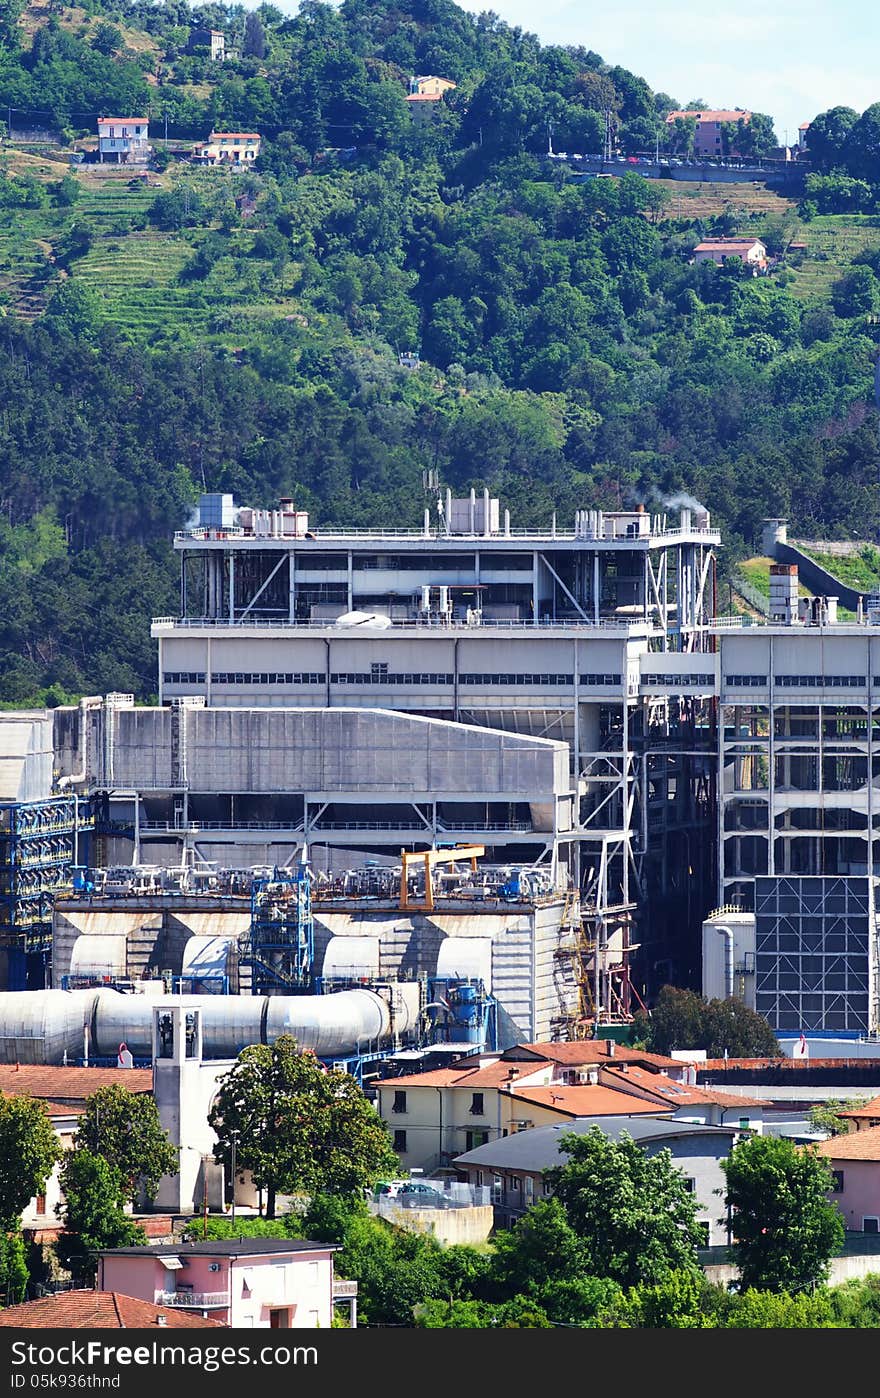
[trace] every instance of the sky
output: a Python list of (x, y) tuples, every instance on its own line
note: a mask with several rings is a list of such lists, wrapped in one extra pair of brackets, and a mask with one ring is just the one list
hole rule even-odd
[(799, 125), (835, 105), (849, 106), (859, 112), (880, 99), (880, 14), (875, 0), (775, 0), (768, 6), (723, 6), (702, 0), (620, 0), (600, 5), (586, 0), (498, 0), (494, 3), (457, 0), (473, 14), (492, 9), (502, 21), (537, 35), (542, 43), (582, 45), (600, 54), (606, 63), (619, 65), (644, 78), (655, 92), (665, 92), (684, 105), (695, 98), (717, 108), (743, 108), (772, 115), (779, 142), (795, 143)]

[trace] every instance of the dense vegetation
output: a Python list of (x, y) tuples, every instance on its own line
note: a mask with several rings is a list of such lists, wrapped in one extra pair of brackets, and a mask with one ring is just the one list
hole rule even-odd
[[(544, 158), (550, 129), (556, 149), (598, 149), (608, 109), (621, 150), (651, 149), (665, 112), (682, 104), (586, 49), (546, 46), (489, 15), (471, 17), (446, 0), (346, 0), (339, 9), (308, 0), (293, 19), (264, 4), (248, 22), (242, 7), (89, 0), (81, 23), (62, 10), (31, 32), (16, 23), (17, 0), (0, 2), (0, 103), (75, 134), (110, 106), (146, 112), (176, 135), (203, 136), (211, 125), (259, 129), (267, 136), (257, 170), (234, 176), (170, 164), (160, 190), (100, 201), (77, 174), (48, 181), (0, 169), (0, 296), (4, 256), (35, 259), (29, 321), (10, 291), (0, 350), (0, 703), (21, 704), (116, 688), (148, 698), (156, 692), (149, 615), (175, 610), (176, 582), (168, 535), (185, 523), (200, 489), (228, 490), (256, 505), (293, 494), (319, 523), (418, 522), (422, 470), (433, 466), (454, 489), (487, 484), (505, 499), (518, 526), (568, 520), (577, 506), (660, 503), (684, 490), (703, 499), (726, 534), (722, 570), (752, 550), (765, 514), (788, 516), (794, 534), (866, 538), (877, 532), (876, 425), (870, 406), (879, 280), (869, 254), (815, 298), (797, 297), (787, 265), (764, 279), (688, 260), (700, 236), (737, 230), (729, 210), (714, 219), (673, 218), (661, 186), (636, 175), (580, 182)], [(435, 122), (412, 123), (404, 98), (410, 73), (441, 73), (457, 82)], [(219, 65), (184, 51), (191, 22), (222, 28), (239, 56)], [(790, 217), (757, 223), (771, 250), (783, 251), (795, 229)], [(402, 368), (399, 354), (419, 351), (420, 368)]]

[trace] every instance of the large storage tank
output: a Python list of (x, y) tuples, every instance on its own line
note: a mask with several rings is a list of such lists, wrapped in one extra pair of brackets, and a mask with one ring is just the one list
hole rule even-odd
[(60, 1064), (67, 1058), (71, 1061), (82, 1057), (84, 1049), (84, 1025), (88, 1018), (95, 991), (38, 990), (40, 991), (0, 992), (0, 1059), (3, 1063)]

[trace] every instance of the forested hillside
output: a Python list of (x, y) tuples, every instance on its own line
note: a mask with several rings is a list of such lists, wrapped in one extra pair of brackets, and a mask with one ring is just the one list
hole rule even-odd
[[(763, 515), (785, 515), (803, 537), (875, 538), (879, 522), (877, 425), (872, 403), (880, 265), (879, 167), (862, 158), (876, 110), (824, 123), (820, 172), (801, 208), (688, 215), (660, 183), (634, 174), (585, 181), (545, 157), (550, 130), (556, 149), (600, 150), (608, 110), (620, 151), (652, 149), (666, 114), (692, 97), (653, 93), (642, 79), (583, 49), (547, 47), (491, 16), (471, 17), (446, 0), (346, 0), (339, 9), (307, 0), (293, 19), (274, 9), (97, 0), (75, 10), (0, 0), (0, 103), (20, 125), (52, 125), (67, 143), (93, 131), (97, 113), (149, 114), (157, 168), (149, 191), (29, 156), (16, 141), (0, 143), (0, 702), (22, 704), (117, 688), (148, 698), (156, 691), (149, 616), (175, 609), (176, 573), (168, 540), (202, 489), (227, 490), (256, 505), (290, 494), (321, 523), (418, 522), (422, 509), (421, 471), (434, 466), (453, 488), (488, 485), (506, 501), (518, 526), (570, 520), (575, 507), (657, 503), (684, 490), (703, 500), (725, 533), (723, 567), (754, 551)], [(172, 144), (218, 129), (258, 129), (266, 138), (257, 168), (242, 173), (193, 169), (163, 149), (166, 116)], [(702, 236), (756, 231), (782, 259), (766, 278), (689, 260)], [(788, 245), (849, 218), (859, 241), (820, 278), (785, 254)], [(414, 122), (405, 100), (411, 74), (436, 73), (455, 81), (435, 121)], [(184, 50), (193, 23), (221, 28), (238, 55), (219, 64)], [(857, 214), (827, 212), (846, 180), (860, 184)], [(421, 354), (416, 370), (400, 365), (403, 350)]]

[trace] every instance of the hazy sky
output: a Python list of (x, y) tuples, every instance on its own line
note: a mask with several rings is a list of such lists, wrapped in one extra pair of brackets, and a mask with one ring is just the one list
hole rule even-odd
[(779, 0), (748, 13), (743, 5), (724, 7), (701, 0), (619, 0), (600, 5), (584, 0), (543, 0), (538, 4), (520, 0), (499, 0), (494, 4), (457, 0), (474, 14), (491, 9), (504, 21), (537, 35), (542, 43), (582, 45), (600, 54), (607, 63), (620, 65), (643, 77), (653, 90), (667, 93), (683, 104), (699, 98), (716, 107), (739, 107), (770, 113), (779, 139), (794, 144), (798, 125), (834, 105), (848, 105), (860, 113), (880, 97), (880, 11), (875, 0)]

